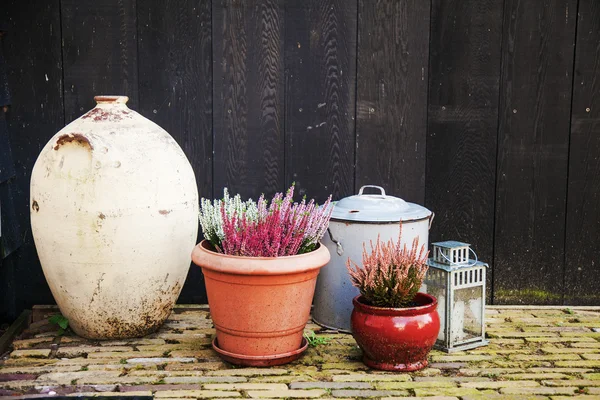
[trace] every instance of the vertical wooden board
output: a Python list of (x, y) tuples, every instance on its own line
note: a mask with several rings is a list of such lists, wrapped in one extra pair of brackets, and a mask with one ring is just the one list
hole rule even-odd
[[(433, 0), (432, 7), (429, 83), (429, 101), (425, 206), (437, 213), (430, 234), (430, 242), (442, 240), (457, 240), (469, 243), (482, 261), (492, 264), (493, 254), (495, 186), (499, 82), (500, 76), (503, 0)], [(491, 290), (493, 267), (487, 272), (488, 296)]]
[(294, 0), (286, 2), (285, 21), (285, 69), (286, 73), (285, 114), (285, 144), (286, 186), (295, 181), (299, 193), (323, 202), (330, 193), (337, 199), (354, 194), (355, 122), (357, 6), (356, 0)]
[[(140, 113), (155, 122), (169, 132), (183, 149), (195, 172), (200, 197), (212, 198), (212, 148), (213, 144), (212, 131), (212, 13), (210, 0), (165, 0), (142, 2), (138, 3), (139, 94), (140, 98), (139, 103)], [(179, 301), (191, 303), (206, 303), (206, 298), (202, 273), (198, 267), (192, 265)]]
[(600, 282), (598, 275), (600, 260), (600, 246), (598, 242), (600, 235), (600, 2), (593, 0), (579, 0), (572, 110), (569, 167), (565, 268), (565, 303), (576, 305), (600, 305)]
[(64, 74), (65, 117), (67, 124), (95, 106), (93, 96), (104, 94), (127, 95), (130, 99), (128, 104), (129, 108), (138, 109), (138, 86), (136, 0), (61, 0), (62, 35)]
[(425, 162), (427, 118), (427, 89), (430, 19), (430, 1), (418, 0), (359, 0), (358, 21), (358, 55), (356, 145), (356, 188), (366, 184), (382, 185), (388, 193), (401, 197), (406, 200), (423, 204), (425, 189)]
[(547, 0), (532, 2), (517, 0), (506, 0), (504, 16), (502, 79), (499, 127), (496, 208), (494, 278), (494, 299), (495, 303), (558, 304), (562, 302), (564, 263), (565, 217), (570, 110), (577, 0)]
[(213, 0), (213, 71), (214, 175), (214, 195), (219, 198), (226, 186), (232, 194), (238, 193), (245, 197), (257, 198), (262, 193), (270, 195), (284, 188), (283, 85), (283, 67), (284, 9), (282, 0)]
[(6, 311), (2, 305), (2, 312), (14, 319), (24, 308), (30, 308), (36, 304), (48, 304), (54, 302), (41, 268), (31, 234), (29, 214), (29, 188), (32, 169), (40, 150), (55, 133), (64, 126), (60, 25), (60, 5), (58, 0), (52, 0), (41, 2), (30, 0), (5, 0), (0, 8), (0, 18), (8, 21), (12, 27), (3, 40), (4, 53), (9, 69), (9, 83), (12, 95), (12, 104), (7, 117), (16, 175), (12, 182), (16, 212), (24, 237), (24, 244), (0, 268), (0, 297), (10, 302), (4, 303), (11, 309)]

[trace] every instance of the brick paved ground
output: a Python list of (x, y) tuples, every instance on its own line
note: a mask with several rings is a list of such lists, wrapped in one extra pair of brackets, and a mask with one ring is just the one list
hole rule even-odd
[(328, 344), (311, 347), (302, 358), (291, 364), (275, 368), (236, 368), (221, 361), (209, 345), (214, 332), (207, 308), (202, 306), (186, 306), (177, 308), (160, 332), (141, 339), (95, 342), (72, 336), (58, 336), (53, 326), (47, 323), (45, 318), (33, 324), (25, 334), (26, 339), (16, 340), (8, 359), (0, 363), (0, 396), (47, 393), (78, 395), (154, 395), (156, 399), (183, 398), (351, 398), (508, 399), (566, 399), (572, 396), (600, 399), (600, 333), (592, 328), (600, 328), (600, 311), (586, 309), (512, 308), (488, 308), (487, 323), (491, 344), (487, 347), (450, 355), (434, 350), (430, 356), (431, 366), (423, 371), (407, 374), (384, 373), (367, 369), (360, 361), (360, 351), (350, 335), (328, 332), (313, 324), (306, 326), (320, 337), (330, 338)]

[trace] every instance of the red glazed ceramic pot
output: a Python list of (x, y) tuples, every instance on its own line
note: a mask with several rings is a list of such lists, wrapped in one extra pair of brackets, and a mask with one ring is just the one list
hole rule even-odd
[(351, 323), (354, 337), (363, 352), (363, 362), (369, 367), (382, 370), (407, 372), (422, 369), (428, 365), (427, 356), (435, 343), (440, 329), (440, 322), (437, 310), (437, 301), (435, 297), (424, 293), (417, 293), (414, 300), (419, 306), (404, 308), (385, 308), (366, 305), (360, 295), (353, 299), (354, 308), (351, 318)]

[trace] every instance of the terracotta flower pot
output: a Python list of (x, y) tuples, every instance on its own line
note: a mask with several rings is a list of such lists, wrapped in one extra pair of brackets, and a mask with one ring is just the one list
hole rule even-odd
[(316, 281), (320, 268), (330, 260), (329, 252), (326, 247), (321, 245), (315, 250), (309, 253), (293, 256), (270, 258), (233, 256), (216, 253), (208, 241), (204, 240), (194, 248), (192, 255), (193, 262), (202, 267), (211, 314), (217, 333), (218, 349), (238, 357), (239, 363), (249, 365), (253, 363), (243, 361), (260, 357), (264, 364), (265, 357), (275, 360), (291, 361), (281, 356), (297, 350), (301, 347), (304, 328), (309, 318)]
[(382, 370), (395, 371), (415, 371), (428, 366), (427, 355), (435, 344), (440, 328), (440, 322), (437, 310), (437, 300), (433, 296), (423, 293), (418, 293), (414, 300), (419, 306), (404, 308), (385, 308), (366, 305), (360, 295), (353, 299), (354, 309), (352, 313), (351, 320), (353, 335), (363, 352), (363, 362), (369, 367)]

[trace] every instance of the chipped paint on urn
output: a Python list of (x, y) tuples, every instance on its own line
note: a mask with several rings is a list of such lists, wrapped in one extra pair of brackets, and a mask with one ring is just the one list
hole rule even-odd
[(163, 129), (126, 106), (127, 96), (96, 96), (97, 106), (58, 132), (45, 146), (36, 162), (32, 173), (30, 206), (32, 231), (44, 274), (59, 308), (77, 334), (88, 338), (101, 339), (143, 336), (157, 329), (169, 315), (182, 289), (190, 264), (189, 254), (197, 238), (198, 193), (194, 173), (184, 153), (172, 137)]

